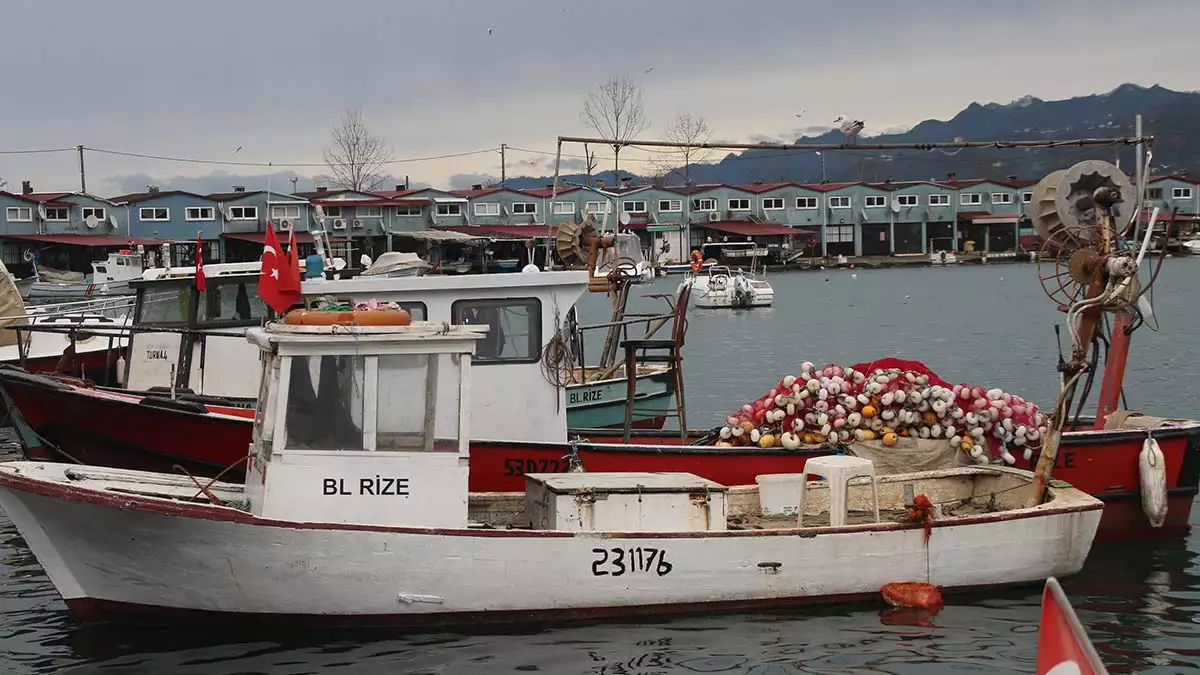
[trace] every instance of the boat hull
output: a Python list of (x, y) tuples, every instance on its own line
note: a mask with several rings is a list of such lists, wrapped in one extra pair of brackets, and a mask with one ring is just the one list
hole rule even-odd
[[(623, 378), (610, 378), (566, 387), (567, 422), (569, 428), (623, 428), (626, 412), (627, 380)], [(635, 382), (636, 389), (633, 419), (633, 427), (643, 429), (662, 429), (666, 419), (665, 411), (673, 401), (674, 389), (669, 369), (663, 368), (637, 375)]]
[[(194, 405), (195, 412), (141, 403), (137, 396), (46, 384), (49, 378), (18, 376), (10, 369), (0, 369), (0, 386), (18, 410), (12, 413), (28, 458), (157, 471), (172, 471), (175, 464), (206, 476), (225, 470), (224, 480), (240, 480), (251, 437), (253, 410)], [(1200, 425), (1154, 429), (1153, 434), (1163, 452), (1167, 467), (1168, 513), (1163, 527), (1151, 528), (1142, 510), (1138, 459), (1146, 431), (1134, 430), (1065, 433), (1054, 475), (1107, 503), (1099, 535), (1103, 541), (1187, 534), (1188, 519), (1200, 480)], [(575, 428), (570, 436), (587, 440), (574, 446), (587, 471), (687, 471), (726, 485), (753, 484), (755, 475), (800, 472), (807, 458), (829, 454), (823, 447), (797, 451), (683, 445), (677, 431), (634, 432), (631, 445), (622, 444), (622, 433), (613, 430)], [(572, 447), (566, 443), (540, 443), (473, 440), (470, 446), (470, 489), (475, 492), (523, 491), (525, 473), (567, 471)], [(65, 458), (43, 443), (42, 439), (71, 455)], [(1018, 468), (1032, 468), (1032, 463), (1018, 457)], [(160, 433), (165, 427), (177, 431), (168, 436)]]
[(133, 295), (136, 291), (131, 288), (128, 281), (114, 281), (97, 284), (89, 283), (67, 283), (35, 282), (30, 285), (27, 297), (31, 299), (64, 298), (80, 298), (125, 295)]
[(921, 578), (948, 590), (1031, 583), (1077, 573), (1086, 561), (1100, 517), (1100, 503), (1077, 498), (1018, 512), (998, 512), (936, 522), (927, 541), (922, 527), (898, 523), (776, 530), (609, 533), (484, 529), (401, 528), (266, 520), (232, 508), (176, 501), (38, 479), (46, 465), (14, 463), (0, 467), (0, 502), (77, 618), (94, 618), (93, 612), (185, 613), (212, 619), (297, 617), (335, 621), (374, 621), (425, 626), (578, 618), (771, 607), (875, 597), (884, 583)]

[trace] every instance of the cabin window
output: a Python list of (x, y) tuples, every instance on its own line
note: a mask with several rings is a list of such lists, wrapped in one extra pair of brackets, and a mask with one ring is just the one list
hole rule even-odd
[(960, 195), (960, 205), (980, 205), (982, 202), (982, 195), (979, 193), (964, 193)]
[(500, 216), (500, 204), (497, 202), (487, 202), (485, 203), (477, 203), (473, 205), (474, 215), (479, 217), (494, 216)]
[(700, 211), (704, 212), (717, 210), (717, 201), (713, 198), (701, 198), (693, 200), (693, 211)]
[(47, 207), (45, 210), (46, 215), (45, 220), (48, 221), (65, 221), (69, 220), (69, 207)]
[(1012, 194), (1000, 192), (991, 193), (990, 200), (993, 204), (1001, 205), (1012, 204)]
[(258, 323), (268, 318), (268, 307), (257, 292), (258, 277), (235, 279), (222, 279), (218, 278), (207, 279), (205, 293), (196, 318), (199, 323), (221, 322), (240, 323)]
[(373, 448), (378, 451), (416, 451), (457, 452), (460, 402), (457, 356), (417, 354), (413, 355), (381, 355), (377, 357), (377, 418)]
[(731, 211), (750, 211), (750, 200), (743, 198), (732, 198), (728, 200), (728, 209)]
[(515, 215), (529, 215), (536, 214), (537, 210), (535, 202), (514, 202), (512, 205), (512, 213)]
[(234, 206), (228, 208), (229, 220), (258, 220), (257, 206)]
[(478, 325), (485, 324), (491, 327), (486, 336), (477, 341), (475, 358), (481, 365), (506, 362), (532, 363), (540, 360), (541, 346), (541, 302), (535, 298), (488, 300), (459, 300), (452, 304), (452, 324)]
[(1177, 187), (1172, 189), (1172, 195), (1173, 199), (1192, 199), (1192, 189), (1187, 187)]
[(658, 211), (665, 213), (673, 213), (682, 211), (682, 200), (658, 200)]
[(327, 218), (334, 219), (342, 218), (342, 206), (325, 206), (323, 209), (324, 213)]
[(32, 207), (8, 207), (6, 210), (6, 220), (9, 222), (32, 222)]
[(300, 218), (300, 205), (275, 205), (271, 207), (271, 217), (275, 220), (288, 219), (295, 220)]
[(826, 236), (825, 241), (828, 243), (854, 243), (854, 227), (851, 225), (842, 225), (840, 226), (828, 226), (826, 230)]
[(871, 195), (865, 196), (865, 208), (882, 208), (886, 206), (887, 200), (885, 196)]
[(461, 204), (455, 203), (451, 203), (449, 204), (438, 204), (436, 208), (436, 214), (439, 216), (462, 216), (462, 211)]
[(763, 210), (784, 210), (784, 199), (777, 197), (775, 198), (763, 198), (762, 205)]
[(646, 213), (647, 211), (646, 201), (642, 200), (627, 200), (621, 202), (622, 209), (624, 212), (631, 213)]
[(902, 194), (897, 196), (897, 204), (902, 207), (914, 207), (918, 205), (918, 196), (914, 194)]
[(285, 426), (286, 448), (296, 450), (367, 450), (364, 441), (365, 356), (338, 355), (290, 357), (288, 393), (285, 410)]
[(166, 221), (170, 219), (169, 208), (161, 207), (143, 207), (139, 209), (139, 220), (144, 222), (157, 221)]
[(558, 215), (568, 215), (576, 213), (576, 203), (569, 201), (557, 201), (553, 203), (553, 214)]
[(1158, 200), (1162, 199), (1162, 188), (1148, 188), (1146, 194), (1146, 198), (1150, 200)]
[(928, 202), (930, 206), (948, 206), (950, 203), (950, 198), (949, 194), (940, 193), (938, 194), (930, 194)]
[(356, 214), (358, 218), (382, 218), (382, 206), (360, 206), (356, 208)]
[(796, 202), (796, 208), (800, 210), (814, 210), (818, 208), (818, 197), (797, 197)]
[(188, 304), (190, 296), (191, 286), (182, 286), (175, 283), (163, 288), (147, 289), (141, 292), (140, 307), (138, 314), (138, 323), (147, 324), (185, 324), (188, 316)]
[(102, 207), (82, 207), (81, 210), (82, 218), (85, 220), (93, 216), (96, 220), (103, 221), (107, 219), (106, 209)]
[(422, 215), (422, 207), (418, 206), (398, 206), (396, 209), (396, 215), (403, 217), (414, 217)]
[(588, 212), (592, 214), (603, 214), (610, 213), (611, 207), (610, 202), (600, 201), (588, 201), (585, 206)]
[(851, 207), (851, 198), (848, 196), (834, 196), (828, 198), (828, 204), (830, 209), (847, 209)]
[(1022, 203), (1027, 204), (1032, 203), (1032, 192), (1027, 191), (1021, 193)]
[(211, 221), (215, 220), (214, 207), (186, 207), (185, 212), (185, 220), (190, 221)]
[(277, 399), (275, 395), (276, 388), (270, 386), (274, 369), (278, 363), (277, 357), (273, 354), (266, 352), (259, 352), (262, 362), (260, 384), (257, 400), (257, 409), (252, 434), (252, 440), (260, 449), (259, 459), (266, 461), (270, 455), (270, 445), (273, 435), (273, 407)]

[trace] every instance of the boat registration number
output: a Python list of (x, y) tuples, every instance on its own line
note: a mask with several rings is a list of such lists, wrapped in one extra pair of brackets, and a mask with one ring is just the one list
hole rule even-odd
[(666, 550), (648, 547), (622, 548), (592, 548), (593, 560), (591, 566), (593, 576), (622, 576), (628, 573), (654, 573), (661, 577), (670, 573), (673, 568), (672, 564), (666, 560)]
[(532, 458), (506, 458), (504, 462), (504, 476), (522, 476), (528, 473), (564, 473), (568, 471), (570, 463), (567, 459), (549, 458), (536, 459)]
[(576, 404), (600, 401), (602, 399), (603, 391), (599, 389), (589, 389), (591, 390), (575, 391), (569, 392), (568, 400), (569, 404)]

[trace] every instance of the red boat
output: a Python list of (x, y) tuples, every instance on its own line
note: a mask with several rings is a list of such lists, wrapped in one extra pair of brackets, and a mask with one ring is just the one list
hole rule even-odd
[[(176, 464), (193, 473), (236, 481), (244, 475), (243, 464), (251, 439), (254, 410), (158, 396), (139, 396), (92, 388), (58, 377), (33, 374), (12, 367), (0, 367), (0, 385), (7, 398), (29, 459), (61, 461), (155, 471), (172, 471)], [(789, 451), (781, 448), (719, 447), (684, 444), (677, 432), (631, 430), (631, 443), (624, 443), (622, 430), (574, 430), (570, 435), (584, 440), (568, 443), (541, 443), (476, 440), (471, 442), (470, 490), (478, 492), (522, 492), (525, 472), (566, 472), (574, 456), (590, 471), (688, 471), (727, 485), (754, 484), (756, 475), (801, 472), (807, 457), (829, 455), (829, 449), (820, 447)], [(1098, 538), (1109, 540), (1186, 534), (1192, 502), (1200, 487), (1200, 423), (1186, 422), (1150, 430), (1165, 457), (1168, 505), (1167, 521), (1159, 528), (1151, 527), (1142, 508), (1138, 460), (1147, 430), (1081, 430), (1064, 433), (1053, 476), (1099, 497), (1106, 504)], [(1037, 455), (1030, 462), (1018, 457), (1017, 468), (1033, 469)], [(689, 440), (709, 435), (705, 430), (690, 433)]]

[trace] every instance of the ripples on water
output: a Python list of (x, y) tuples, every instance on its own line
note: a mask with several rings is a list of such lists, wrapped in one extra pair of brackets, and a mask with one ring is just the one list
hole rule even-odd
[[(757, 615), (717, 615), (652, 622), (582, 625), (521, 634), (395, 636), (384, 631), (223, 636), (211, 631), (127, 631), (73, 627), (58, 596), (9, 521), (0, 513), (0, 673), (178, 673), (182, 675), (228, 673), (296, 674), (325, 672), (464, 675), (529, 672), (628, 675), (723, 673), (734, 675), (788, 675), (798, 673), (875, 673), (895, 675), (1034, 672), (1040, 588), (981, 596), (952, 597), (931, 628), (884, 624), (880, 607), (865, 605)], [(1040, 292), (1032, 264), (984, 268), (934, 269), (780, 274), (769, 277), (777, 291), (775, 308), (742, 312), (692, 312), (686, 354), (689, 413), (694, 426), (714, 424), (731, 408), (761, 393), (803, 361), (851, 363), (893, 354), (924, 361), (946, 379), (998, 386), (1048, 404), (1056, 392), (1053, 306)], [(1096, 546), (1083, 573), (1063, 584), (1110, 672), (1161, 674), (1200, 671), (1200, 539), (1194, 526), (1191, 537), (1138, 546)], [(1200, 285), (1200, 260), (1167, 261), (1155, 299), (1164, 332), (1138, 331), (1127, 381), (1131, 406), (1165, 414), (1195, 416), (1200, 393), (1200, 366), (1191, 349), (1200, 321), (1190, 289)], [(602, 321), (605, 299), (589, 296), (581, 302), (586, 322)], [(678, 277), (645, 288), (645, 293), (674, 289)], [(1193, 507), (1192, 524), (1198, 524), (1200, 506)]]

